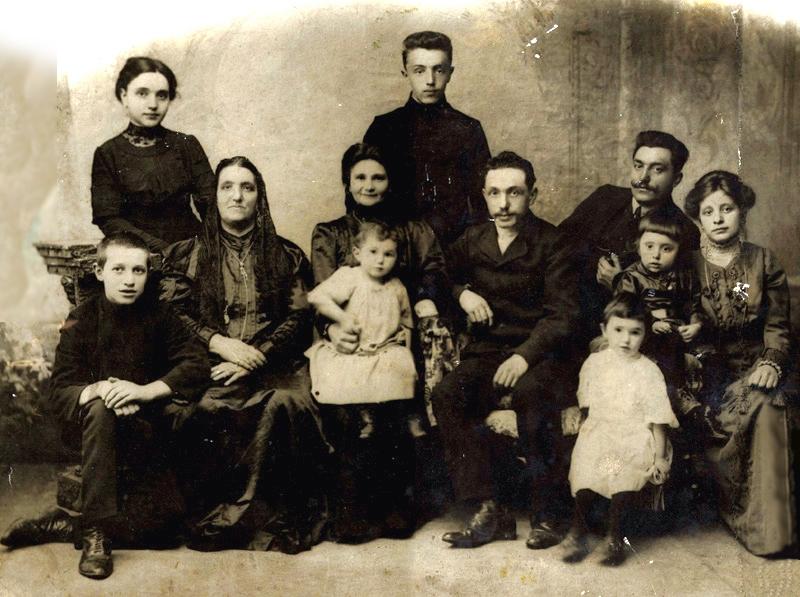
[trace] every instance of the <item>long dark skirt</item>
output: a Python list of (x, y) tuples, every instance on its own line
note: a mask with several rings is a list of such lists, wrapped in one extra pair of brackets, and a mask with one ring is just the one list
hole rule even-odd
[(412, 400), (399, 400), (380, 404), (364, 405), (319, 405), (326, 436), (334, 448), (333, 464), (326, 482), (331, 502), (331, 521), (328, 532), (328, 540), (346, 543), (360, 543), (380, 537), (408, 537), (414, 530), (413, 489), (415, 466), (413, 437), (409, 429), (409, 415), (413, 410)]
[[(723, 391), (708, 393), (715, 408), (716, 420), (726, 438), (708, 450), (708, 456), (714, 467), (720, 490), (720, 515), (740, 542), (755, 555), (779, 554), (796, 543), (797, 522), (789, 410), (796, 395), (796, 377), (792, 374), (775, 390), (764, 392), (752, 387), (747, 382), (750, 371), (728, 385), (711, 385), (711, 388), (722, 387)], [(708, 372), (714, 381), (725, 378), (724, 371), (716, 370), (712, 366)]]
[(322, 434), (318, 410), (310, 396), (307, 372), (302, 369), (298, 374), (268, 380), (275, 389), (256, 390), (244, 384), (212, 388), (186, 412), (180, 427), (184, 450), (180, 477), (189, 513), (189, 546), (203, 551), (230, 548), (279, 551), (296, 554), (320, 542), (327, 518), (326, 498), (323, 489), (323, 478), (330, 456), (330, 448)]

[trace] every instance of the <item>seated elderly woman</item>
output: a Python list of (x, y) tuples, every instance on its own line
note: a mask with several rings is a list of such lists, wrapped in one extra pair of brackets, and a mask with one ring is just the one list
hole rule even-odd
[[(380, 536), (403, 536), (413, 531), (415, 514), (410, 498), (415, 470), (414, 454), (415, 450), (409, 428), (398, 419), (404, 418), (391, 403), (371, 406), (371, 416), (375, 422), (374, 430), (367, 434), (362, 427), (362, 419), (352, 406), (326, 405), (321, 408), (326, 435), (335, 448), (336, 463), (330, 483), (332, 498), (332, 521), (329, 538), (342, 542), (361, 542)], [(342, 159), (342, 180), (345, 190), (345, 215), (333, 221), (318, 224), (313, 231), (311, 261), (316, 285), (326, 281), (340, 267), (358, 265), (353, 251), (362, 221), (375, 221), (392, 226), (398, 237), (397, 263), (393, 271), (406, 289), (417, 320), (433, 324), (439, 312), (437, 302), (447, 293), (443, 254), (433, 231), (424, 221), (409, 220), (405, 213), (410, 211), (390, 190), (390, 175), (383, 157), (376, 147), (358, 143), (348, 148)], [(359, 345), (358, 335), (342, 329), (340, 325), (321, 320), (320, 330), (341, 353), (353, 353)]]
[(703, 364), (704, 399), (711, 407), (723, 438), (709, 450), (721, 492), (719, 504), (722, 518), (745, 547), (756, 555), (773, 555), (783, 552), (796, 542), (796, 520), (792, 477), (792, 460), (788, 410), (795, 408), (799, 389), (797, 373), (791, 366), (792, 344), (789, 315), (789, 292), (786, 274), (770, 250), (743, 240), (746, 215), (755, 203), (756, 195), (736, 174), (724, 171), (713, 171), (701, 176), (685, 201), (686, 213), (698, 222), (702, 233), (701, 249), (693, 258), (701, 283), (702, 305), (709, 322), (703, 331), (700, 358)]
[(311, 316), (305, 296), (311, 272), (301, 249), (276, 234), (269, 210), (264, 182), (256, 167), (245, 157), (222, 159), (216, 170), (217, 208), (206, 217), (202, 236), (174, 244), (165, 251), (162, 298), (172, 302), (192, 331), (205, 342), (212, 357), (212, 386), (197, 403), (186, 407), (179, 418), (184, 454), (180, 464), (189, 509), (192, 537), (189, 545), (201, 549), (235, 547), (295, 552), (307, 549), (318, 540), (324, 509), (319, 501), (315, 467), (324, 465), (328, 450), (319, 428), (317, 410), (310, 398), (303, 352), (310, 343)]

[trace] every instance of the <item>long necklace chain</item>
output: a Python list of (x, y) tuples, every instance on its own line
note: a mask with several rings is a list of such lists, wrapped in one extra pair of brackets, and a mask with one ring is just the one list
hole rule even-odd
[(235, 253), (232, 253), (239, 266), (239, 270), (244, 286), (244, 295), (245, 311), (242, 325), (240, 331), (239, 340), (243, 340), (248, 321), (249, 309), (249, 278), (245, 266), (245, 262), (249, 255), (253, 245), (252, 241), (244, 252), (241, 258)]

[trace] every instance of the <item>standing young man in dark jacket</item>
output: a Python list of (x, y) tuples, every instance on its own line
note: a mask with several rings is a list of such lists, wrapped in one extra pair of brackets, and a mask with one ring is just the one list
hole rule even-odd
[(408, 203), (409, 217), (423, 218), (430, 224), (442, 245), (446, 247), (455, 240), (468, 225), (486, 221), (487, 215), (480, 191), (479, 173), (490, 156), (488, 144), (480, 122), (454, 109), (445, 99), (445, 90), (454, 71), (452, 64), (453, 53), (451, 40), (445, 34), (429, 31), (412, 33), (403, 41), (403, 76), (410, 82), (411, 94), (405, 105), (375, 118), (364, 136), (364, 142), (377, 146), (388, 160), (393, 191)]

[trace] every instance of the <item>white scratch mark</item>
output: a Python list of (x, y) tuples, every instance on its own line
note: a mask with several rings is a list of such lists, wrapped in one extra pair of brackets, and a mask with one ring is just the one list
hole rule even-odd
[(548, 34), (551, 33), (551, 32), (556, 30), (559, 26), (558, 24), (554, 24), (554, 25), (544, 33)]
[(538, 53), (535, 53), (534, 56), (536, 59), (540, 59), (541, 57), (542, 56)]
[[(623, 536), (623, 542), (638, 558), (638, 553), (632, 546), (632, 545), (627, 537), (628, 536)], [(650, 585), (654, 595), (657, 595), (654, 585), (650, 581)], [(654, 563), (651, 559), (650, 564)]]
[(8, 478), (9, 486), (12, 486), (13, 466), (9, 465)]

